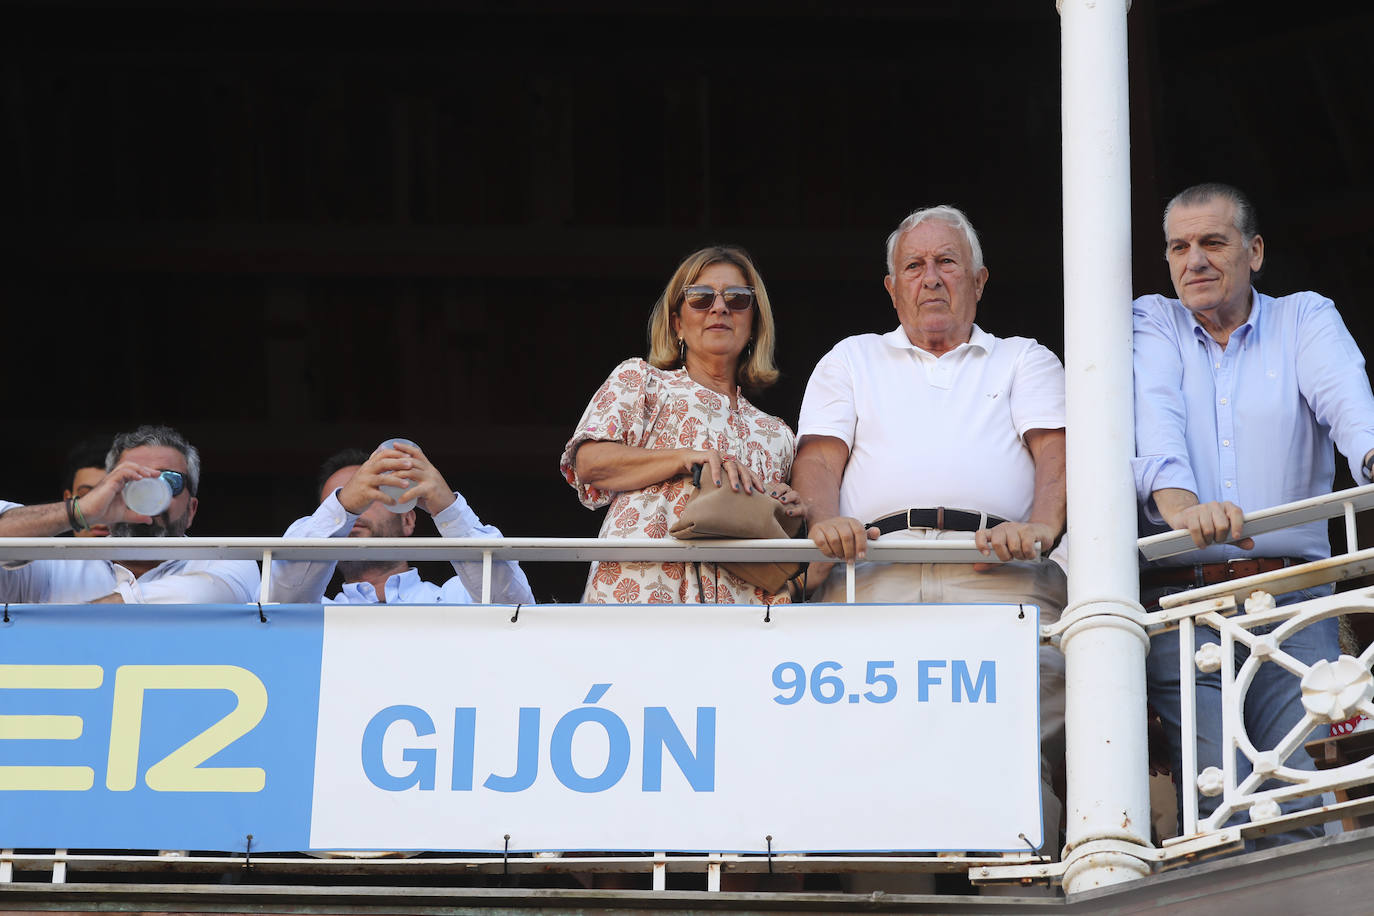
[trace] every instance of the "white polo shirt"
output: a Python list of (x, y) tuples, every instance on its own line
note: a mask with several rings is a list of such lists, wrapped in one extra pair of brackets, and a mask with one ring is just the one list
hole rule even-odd
[(970, 341), (938, 358), (912, 344), (901, 326), (883, 335), (867, 334), (844, 339), (819, 361), (808, 383), (799, 418), (798, 436), (835, 436), (851, 449), (840, 491), (840, 513), (867, 522), (904, 509), (942, 506), (985, 512), (1015, 521), (1027, 521), (1034, 496), (1034, 464), (1022, 436), (1031, 429), (1056, 429), (1065, 427), (1065, 374), (1061, 362), (1050, 350), (1025, 337), (996, 338), (974, 325)]
[[(66, 559), (62, 560), (0, 561), (0, 601), (17, 603), (82, 604), (118, 592), (125, 603), (210, 604), (250, 603), (258, 600), (260, 577), (257, 563), (250, 560), (172, 560), (163, 562), (137, 577), (123, 566), (106, 560)], [(0, 514), (22, 505), (0, 499)]]

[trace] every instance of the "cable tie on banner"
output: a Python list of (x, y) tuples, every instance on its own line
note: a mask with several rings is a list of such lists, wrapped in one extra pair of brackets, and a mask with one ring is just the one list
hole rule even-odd
[(245, 852), (243, 868), (246, 870), (251, 870), (251, 846), (253, 838), (253, 834), (246, 834)]
[(772, 842), (773, 838), (771, 834), (765, 837), (767, 843), (768, 851), (768, 868), (769, 874), (774, 874), (773, 861)]
[(4, 607), (3, 618), (2, 622), (7, 623), (11, 622), (8, 613), (9, 604), (10, 603), (6, 602)]
[(763, 619), (763, 623), (771, 623), (771, 605), (765, 605), (765, 615)]
[(257, 603), (261, 623), (268, 623), (269, 621), (264, 612), (262, 606), (261, 601)]
[(510, 622), (514, 623), (518, 622), (518, 618), (520, 610), (522, 606), (521, 604), (517, 604), (513, 615), (510, 619)]
[(504, 836), (503, 865), (503, 878), (508, 877), (509, 873), (508, 856), (510, 836), (507, 832)]
[(1018, 614), (1018, 619), (1024, 619), (1025, 617), (1024, 604), (1018, 604), (1019, 611)]

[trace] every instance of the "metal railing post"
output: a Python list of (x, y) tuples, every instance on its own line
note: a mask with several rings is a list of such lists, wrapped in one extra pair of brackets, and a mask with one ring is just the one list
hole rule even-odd
[(269, 602), (271, 593), (271, 575), (273, 551), (265, 548), (261, 562), (261, 576), (259, 596), (260, 603), (265, 603)]
[(1183, 836), (1191, 836), (1197, 832), (1197, 804), (1198, 800), (1197, 769), (1197, 743), (1195, 697), (1196, 693), (1196, 672), (1193, 647), (1195, 643), (1195, 624), (1192, 617), (1181, 619), (1177, 635), (1180, 641), (1179, 661), (1180, 693), (1180, 718), (1182, 771), (1178, 776), (1181, 785), (1183, 812)]
[(666, 851), (655, 852), (652, 870), (652, 889), (656, 891), (662, 891), (666, 889)]

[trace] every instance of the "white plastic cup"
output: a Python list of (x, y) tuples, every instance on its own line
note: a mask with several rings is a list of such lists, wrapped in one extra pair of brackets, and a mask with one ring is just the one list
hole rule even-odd
[[(417, 497), (404, 502), (400, 502), (406, 490), (411, 486), (410, 481), (403, 481), (404, 486), (383, 486), (379, 488), (383, 493), (399, 501), (392, 505), (383, 504), (386, 509), (397, 514), (402, 514), (415, 508), (417, 501)], [(410, 440), (403, 438), (391, 438), (380, 444), (377, 449), (392, 448), (398, 443), (418, 448), (416, 444)]]
[(129, 509), (138, 514), (151, 517), (159, 515), (167, 509), (173, 497), (170, 484), (160, 476), (133, 480), (126, 484), (122, 491), (125, 504)]

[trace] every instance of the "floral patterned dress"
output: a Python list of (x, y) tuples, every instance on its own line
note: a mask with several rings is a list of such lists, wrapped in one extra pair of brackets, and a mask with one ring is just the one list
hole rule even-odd
[[(601, 537), (664, 538), (694, 492), (688, 475), (675, 477), (636, 491), (609, 493), (578, 481), (572, 458), (580, 444), (591, 441), (609, 441), (642, 448), (714, 448), (726, 458), (744, 463), (769, 484), (789, 481), (795, 445), (793, 431), (781, 420), (761, 412), (737, 392), (737, 408), (731, 409), (728, 398), (693, 381), (684, 369), (661, 370), (638, 358), (619, 364), (592, 399), (561, 459), (561, 472), (587, 508), (610, 507), (600, 532)], [(645, 603), (786, 604), (787, 593), (771, 594), (710, 563), (638, 562), (601, 561), (592, 565), (583, 600), (587, 603)]]

